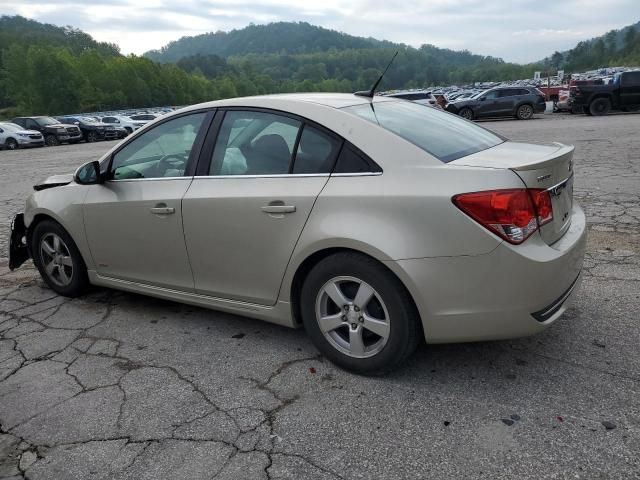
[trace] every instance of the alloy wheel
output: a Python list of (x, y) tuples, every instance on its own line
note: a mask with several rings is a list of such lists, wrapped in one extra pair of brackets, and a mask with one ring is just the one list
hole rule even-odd
[(69, 285), (73, 278), (73, 263), (69, 249), (61, 237), (54, 233), (48, 233), (42, 237), (40, 244), (40, 258), (46, 274), (51, 281), (58, 286), (65, 287)]
[(334, 348), (348, 356), (356, 358), (366, 358), (374, 356), (382, 350), (388, 341), (390, 333), (390, 320), (387, 308), (382, 298), (376, 290), (367, 283), (357, 278), (349, 276), (342, 276), (333, 278), (326, 282), (317, 295), (315, 308), (316, 316), (320, 329), (324, 336)]
[(519, 115), (521, 119), (528, 119), (532, 117), (533, 115), (533, 110), (531, 106), (527, 105), (524, 105), (520, 107), (520, 115)]
[(12, 150), (16, 150), (18, 147), (16, 140), (10, 138), (6, 141), (6, 145), (7, 149)]

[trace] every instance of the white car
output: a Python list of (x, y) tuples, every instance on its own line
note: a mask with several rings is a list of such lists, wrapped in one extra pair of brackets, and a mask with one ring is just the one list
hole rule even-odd
[(44, 138), (40, 132), (35, 130), (28, 130), (16, 124), (8, 122), (0, 122), (0, 148), (4, 148), (10, 150), (14, 150), (19, 148), (36, 147), (40, 147), (44, 146)]
[(129, 116), (132, 120), (139, 121), (143, 121), (146, 123), (145, 124), (150, 122), (156, 119), (162, 115), (151, 114), (147, 113), (141, 113), (139, 114), (134, 114)]
[(124, 128), (129, 134), (130, 134), (137, 130), (148, 123), (148, 120), (135, 120), (129, 117), (120, 115), (113, 115), (111, 116), (106, 116), (101, 119), (102, 123)]
[(9, 267), (14, 270), (31, 255), (45, 282), (58, 294), (77, 297), (91, 284), (140, 293), (248, 316), (291, 327), (304, 327), (319, 351), (340, 366), (361, 373), (383, 373), (405, 360), (422, 340), (433, 343), (509, 338), (539, 333), (560, 318), (579, 285), (586, 241), (586, 216), (573, 199), (573, 147), (559, 144), (539, 145), (512, 142), (458, 116), (395, 98), (336, 94), (290, 94), (222, 100), (193, 106), (167, 115), (124, 140), (98, 160), (83, 164), (74, 175), (58, 175), (36, 185), (23, 213), (15, 217), (11, 231)]

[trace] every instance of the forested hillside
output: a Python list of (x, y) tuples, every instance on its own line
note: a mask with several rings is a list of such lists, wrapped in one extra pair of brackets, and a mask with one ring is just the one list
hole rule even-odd
[(358, 37), (312, 25), (305, 22), (279, 22), (266, 25), (250, 25), (239, 30), (213, 32), (190, 37), (184, 37), (170, 43), (158, 50), (153, 50), (145, 54), (146, 57), (159, 62), (176, 62), (184, 57), (198, 55), (216, 55), (225, 57), (237, 55), (270, 53), (287, 54), (302, 54), (334, 50), (361, 49), (380, 47), (393, 47), (394, 43), (368, 38)]
[(618, 30), (612, 30), (601, 36), (592, 39), (579, 42), (574, 48), (565, 52), (556, 52), (551, 56), (545, 59), (541, 63), (552, 68), (561, 68), (569, 72), (576, 72), (595, 69), (608, 66), (640, 66), (640, 21), (634, 24)]
[(567, 73), (616, 64), (640, 65), (640, 29), (629, 28), (578, 44), (574, 49), (564, 53), (559, 52), (537, 64), (521, 65), (505, 62), (501, 59), (424, 45), (418, 48), (371, 39), (355, 37), (303, 23), (278, 23), (178, 40), (158, 51), (149, 53), (151, 58), (174, 59), (176, 63), (160, 63), (144, 57), (119, 55), (118, 46), (94, 41), (88, 34), (76, 29), (43, 24), (23, 17), (0, 17), (0, 118), (20, 114), (53, 114), (165, 105), (183, 105), (227, 97), (283, 92), (312, 91), (334, 91), (349, 92), (369, 88), (397, 49), (399, 54), (381, 85), (383, 89), (419, 87), (530, 78), (535, 70), (564, 68)]

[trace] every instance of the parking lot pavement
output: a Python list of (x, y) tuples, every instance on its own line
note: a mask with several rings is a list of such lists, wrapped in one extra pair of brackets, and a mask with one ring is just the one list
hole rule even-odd
[[(515, 140), (541, 142), (558, 141), (575, 145), (575, 197), (586, 210), (590, 225), (584, 283), (575, 303), (562, 320), (541, 335), (521, 340), (421, 347), (407, 366), (383, 378), (366, 378), (346, 373), (322, 359), (301, 330), (291, 330), (248, 319), (121, 292), (97, 289), (82, 299), (67, 300), (46, 289), (30, 265), (9, 273), (6, 258), (0, 261), (0, 477), (104, 479), (109, 478), (331, 479), (532, 478), (640, 478), (640, 323), (640, 115), (619, 115), (600, 118), (553, 115), (530, 121), (482, 122), (486, 126)], [(68, 172), (83, 161), (96, 158), (110, 145), (94, 144), (0, 153), (0, 248), (6, 252), (8, 216), (20, 210), (33, 182), (50, 174)]]

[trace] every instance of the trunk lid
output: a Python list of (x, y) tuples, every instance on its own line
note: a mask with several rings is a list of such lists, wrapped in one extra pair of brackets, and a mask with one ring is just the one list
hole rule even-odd
[(562, 237), (569, 228), (573, 203), (573, 157), (574, 147), (557, 143), (550, 145), (536, 145), (507, 141), (497, 146), (459, 159), (448, 163), (448, 165), (456, 165), (500, 169), (510, 169), (523, 181), (527, 188), (549, 190), (553, 209), (553, 220), (539, 228), (543, 239), (548, 244), (552, 244)]

